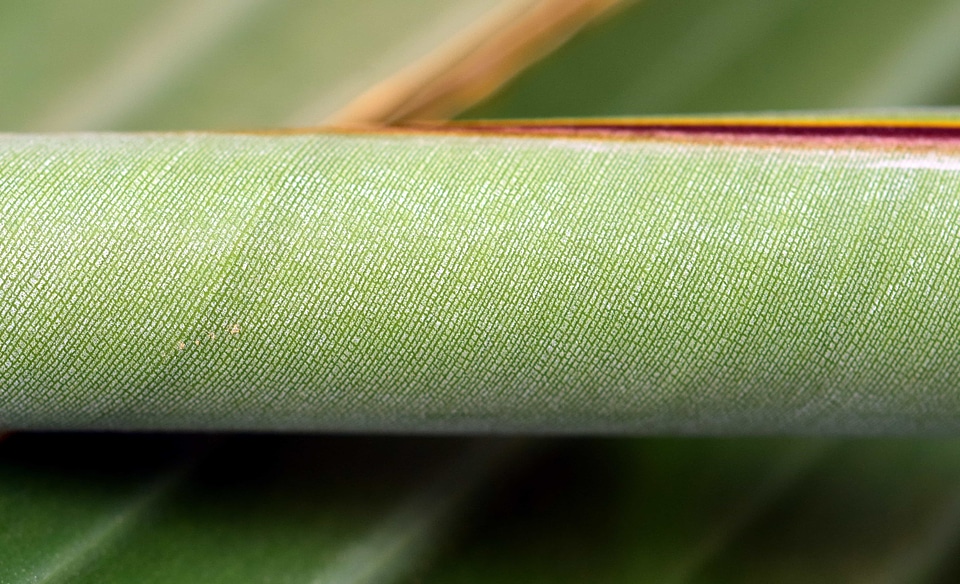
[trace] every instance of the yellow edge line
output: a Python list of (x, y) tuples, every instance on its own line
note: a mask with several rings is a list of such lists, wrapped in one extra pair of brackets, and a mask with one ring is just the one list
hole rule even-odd
[(705, 117), (697, 118), (687, 117), (646, 118), (565, 118), (498, 120), (484, 120), (431, 124), (417, 124), (422, 126), (467, 128), (474, 127), (543, 127), (547, 128), (560, 126), (589, 128), (603, 126), (631, 128), (635, 127), (640, 128), (651, 126), (751, 126), (774, 127), (881, 127), (914, 128), (936, 127), (941, 128), (960, 128), (960, 119), (917, 118), (913, 119), (847, 118), (816, 119), (810, 118), (767, 118)]

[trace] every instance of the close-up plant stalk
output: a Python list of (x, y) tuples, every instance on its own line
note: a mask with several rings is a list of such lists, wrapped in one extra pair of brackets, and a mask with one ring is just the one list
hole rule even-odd
[(0, 582), (948, 582), (960, 579), (960, 113), (960, 4), (954, 0), (852, 0), (800, 3), (789, 0), (375, 0), (363, 4), (336, 0), (36, 0), (0, 8)]

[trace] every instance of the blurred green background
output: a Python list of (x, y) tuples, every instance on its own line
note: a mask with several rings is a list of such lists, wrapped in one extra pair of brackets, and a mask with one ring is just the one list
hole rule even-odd
[[(955, 582), (960, 579), (960, 444), (954, 438), (851, 440), (840, 438), (529, 438), (516, 440), (381, 436), (72, 435), (19, 433), (0, 441), (0, 582)], [(3, 131), (245, 129), (316, 124), (374, 83), (452, 39), (497, 4), (492, 0), (330, 0), (32, 0), (0, 3), (0, 127)], [(944, 105), (960, 100), (960, 2), (941, 0), (649, 0), (631, 3), (582, 33), (462, 116), (468, 118), (624, 115)]]

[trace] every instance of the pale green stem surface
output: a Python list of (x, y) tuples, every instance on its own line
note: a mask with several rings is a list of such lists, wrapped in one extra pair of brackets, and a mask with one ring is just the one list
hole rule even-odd
[(922, 433), (955, 431), (960, 425), (960, 296), (960, 156), (948, 149), (921, 151), (866, 146), (697, 144), (688, 142), (410, 135), (8, 135), (0, 140), (0, 426), (7, 428), (211, 428), (445, 431), (488, 430), (669, 433)]

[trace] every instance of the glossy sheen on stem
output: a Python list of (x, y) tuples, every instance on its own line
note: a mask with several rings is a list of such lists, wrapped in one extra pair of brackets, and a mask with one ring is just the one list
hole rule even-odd
[(872, 140), (715, 141), (664, 137), (620, 139), (402, 133), (271, 136), (182, 134), (5, 136), (0, 139), (0, 428), (204, 428), (444, 431), (493, 430), (675, 433), (812, 432), (951, 432), (960, 428), (960, 157), (949, 141), (909, 145)]

